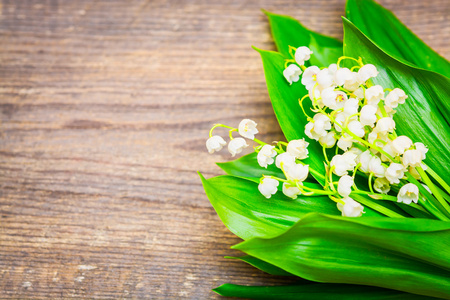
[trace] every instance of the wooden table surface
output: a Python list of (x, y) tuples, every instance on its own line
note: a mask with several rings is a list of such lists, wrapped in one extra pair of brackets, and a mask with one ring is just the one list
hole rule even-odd
[[(209, 290), (223, 283), (260, 284), (283, 284), (286, 279), (270, 277), (241, 262), (225, 260), (222, 256), (240, 254), (228, 248), (239, 241), (222, 224), (205, 196), (196, 170), (201, 170), (207, 178), (222, 173), (213, 162), (230, 160), (229, 154), (208, 155), (204, 144), (211, 124), (219, 122), (235, 125), (243, 118), (250, 117), (258, 122), (264, 140), (282, 139), (267, 95), (260, 57), (250, 46), (274, 49), (267, 22), (260, 8), (295, 16), (312, 29), (337, 37), (342, 37), (340, 16), (344, 13), (344, 0), (248, 1), (117, 1), (65, 1), (61, 0), (31, 1), (2, 0), (0, 11), (0, 298), (110, 298), (207, 299), (220, 298)], [(382, 2), (423, 39), (445, 57), (450, 58), (449, 0), (411, 1), (383, 0)]]

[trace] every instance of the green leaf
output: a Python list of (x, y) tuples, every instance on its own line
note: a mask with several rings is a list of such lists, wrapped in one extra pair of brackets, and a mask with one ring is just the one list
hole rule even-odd
[(429, 149), (425, 163), (442, 177), (446, 178), (450, 172), (450, 133), (448, 121), (443, 116), (450, 118), (450, 79), (437, 73), (410, 66), (402, 63), (385, 53), (369, 39), (350, 22), (344, 18), (344, 55), (354, 57), (362, 57), (364, 63), (370, 63), (375, 65), (380, 73), (372, 82), (379, 84), (386, 88), (393, 88), (397, 87), (403, 89), (408, 96), (404, 105), (399, 105), (394, 119), (396, 123), (398, 134), (408, 136), (415, 142), (423, 142)]
[(450, 63), (444, 58), (434, 51), (420, 39), (402, 23), (397, 19), (393, 13), (372, 0), (347, 0), (346, 13), (348, 19), (356, 25), (356, 27), (388, 53), (398, 59), (405, 60), (422, 68), (440, 73), (450, 78)]
[(426, 296), (450, 298), (450, 287), (448, 280), (450, 273), (450, 253), (448, 249), (450, 242), (450, 223), (434, 220), (414, 219), (366, 218), (346, 218), (312, 213), (304, 217), (287, 231), (275, 238), (255, 238), (233, 247), (305, 279), (322, 282), (369, 285), (398, 290)]
[(226, 175), (212, 178), (208, 180), (200, 175), (206, 193), (211, 203), (224, 224), (228, 227), (230, 231), (245, 240), (254, 237), (266, 237), (278, 235), (283, 232), (294, 224), (304, 215), (309, 212), (318, 211), (330, 214), (338, 214), (339, 212), (333, 202), (326, 197), (300, 197), (294, 200), (285, 196), (280, 192), (267, 199), (258, 191), (258, 184), (250, 180)]
[(254, 299), (290, 299), (295, 300), (300, 299), (308, 300), (312, 299), (331, 300), (358, 300), (362, 299), (367, 300), (423, 300), (431, 298), (392, 290), (379, 288), (375, 287), (339, 284), (309, 284), (299, 285), (277, 286), (246, 286), (231, 284), (225, 284), (212, 290), (222, 296), (229, 297), (236, 297)]
[[(341, 213), (337, 209), (335, 203), (325, 196), (315, 197), (299, 197), (295, 200), (287, 197), (280, 192), (267, 199), (260, 194), (257, 183), (250, 179), (241, 178), (227, 175), (215, 177), (207, 180), (200, 174), (205, 191), (211, 203), (224, 224), (228, 227), (230, 231), (245, 240), (255, 237), (270, 237), (275, 236), (285, 231), (298, 221), (304, 215), (311, 212), (319, 212), (330, 214), (338, 215)], [(371, 216), (377, 216), (381, 215), (367, 208), (366, 207), (364, 217)]]
[(316, 35), (311, 35), (310, 38), (309, 48), (313, 53), (309, 61), (310, 65), (322, 66), (327, 67), (331, 64), (336, 63), (339, 58), (343, 55), (342, 43), (337, 47), (331, 47), (319, 44), (315, 36)]
[(259, 178), (264, 175), (271, 176), (275, 176), (279, 178), (285, 178), (283, 172), (273, 164), (268, 166), (267, 169), (260, 166), (257, 161), (257, 154), (258, 153), (254, 152), (247, 155), (241, 157), (235, 160), (222, 163), (217, 163), (218, 166), (228, 174), (231, 175), (243, 177), (252, 177)]
[(267, 11), (262, 11), (267, 15), (271, 29), (272, 35), (278, 51), (285, 57), (292, 57), (289, 53), (289, 46), (292, 46), (296, 48), (302, 46), (308, 46), (313, 49), (314, 54), (312, 60), (316, 63), (320, 63), (320, 66), (327, 66), (336, 61), (338, 57), (342, 56), (342, 42), (334, 38), (323, 35), (312, 31), (303, 26), (299, 21), (289, 16), (275, 14)]
[(266, 273), (277, 276), (294, 276), (294, 275), (285, 271), (284, 270), (277, 267), (259, 259), (251, 256), (249, 255), (244, 255), (246, 256), (236, 257), (224, 257), (226, 258), (233, 259), (237, 259), (245, 262), (249, 264)]
[[(325, 171), (323, 161), (322, 147), (314, 140), (309, 139), (304, 132), (305, 126), (308, 122), (299, 105), (298, 100), (304, 95), (308, 93), (304, 86), (300, 83), (289, 85), (283, 75), (284, 65), (284, 57), (279, 53), (254, 48), (260, 53), (263, 63), (267, 86), (272, 105), (279, 124), (285, 136), (288, 141), (303, 138), (307, 139), (310, 143), (308, 147), (309, 153), (309, 157), (303, 161), (311, 166), (309, 167), (324, 175)], [(306, 111), (310, 111), (311, 103), (305, 103), (304, 107)], [(323, 181), (314, 176), (318, 181), (323, 183)]]

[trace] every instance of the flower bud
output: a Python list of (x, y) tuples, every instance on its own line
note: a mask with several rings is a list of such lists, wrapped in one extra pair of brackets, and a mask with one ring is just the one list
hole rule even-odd
[(304, 65), (305, 61), (309, 60), (310, 59), (310, 55), (314, 53), (308, 48), (309, 47), (303, 46), (298, 48), (297, 49), (295, 53), (295, 60), (298, 65)]
[(373, 188), (378, 192), (382, 194), (386, 194), (390, 191), (390, 187), (389, 182), (386, 178), (376, 178), (374, 182)]

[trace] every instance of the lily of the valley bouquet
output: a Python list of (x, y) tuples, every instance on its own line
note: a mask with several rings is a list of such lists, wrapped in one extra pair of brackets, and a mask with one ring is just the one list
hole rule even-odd
[(255, 49), (261, 54), (269, 93), (276, 116), (287, 141), (264, 141), (257, 138), (258, 130), (256, 120), (244, 119), (238, 124), (216, 124), (211, 128), (206, 146), (210, 154), (227, 147), (233, 158), (252, 143), (255, 152), (230, 162), (218, 164), (228, 175), (202, 180), (206, 193), (218, 214), (227, 227), (245, 241), (233, 247), (246, 253), (240, 259), (270, 274), (300, 277), (293, 285), (261, 287), (225, 284), (214, 290), (221, 295), (263, 299), (428, 299), (432, 297), (450, 299), (450, 81), (450, 64), (422, 42), (388, 11), (370, 0), (347, 0), (347, 19), (343, 17), (344, 43), (308, 30), (292, 18), (266, 12), (279, 53)]

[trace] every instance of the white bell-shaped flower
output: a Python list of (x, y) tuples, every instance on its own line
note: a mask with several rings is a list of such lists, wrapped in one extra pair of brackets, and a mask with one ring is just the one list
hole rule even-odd
[(211, 154), (217, 151), (220, 151), (226, 144), (225, 140), (221, 137), (217, 135), (210, 137), (206, 142), (206, 146), (209, 153)]
[(386, 134), (388, 133), (392, 133), (395, 129), (395, 125), (396, 127), (395, 121), (390, 117), (384, 117), (380, 119), (379, 119), (374, 130), (375, 131), (378, 133)]
[(406, 150), (403, 155), (402, 158), (402, 162), (405, 167), (411, 166), (414, 167), (420, 167), (422, 163), (422, 152), (419, 150), (415, 150), (417, 149), (413, 150)]
[(361, 164), (360, 165), (359, 170), (360, 170), (365, 173), (368, 173), (369, 171), (369, 163), (372, 157), (372, 155), (370, 151), (368, 150), (366, 150), (357, 157), (357, 163)]
[(295, 157), (289, 153), (287, 152), (286, 152), (276, 156), (275, 162), (276, 166), (277, 167), (281, 169), (281, 165), (283, 165), (283, 169), (284, 169), (291, 165), (295, 164)]
[[(383, 144), (382, 150), (393, 158), (397, 155), (396, 154), (392, 148), (392, 142), (388, 141), (384, 146)], [(381, 160), (384, 161), (389, 161), (390, 159), (383, 153), (381, 153)]]
[(342, 149), (343, 151), (347, 151), (351, 146), (352, 148), (353, 143), (353, 139), (349, 138), (345, 136), (341, 136), (337, 143), (338, 148)]
[(378, 192), (382, 194), (387, 194), (390, 190), (390, 186), (389, 181), (385, 178), (376, 178), (374, 182), (373, 188)]
[(357, 89), (353, 91), (353, 95), (356, 96), (357, 99), (359, 100), (364, 98), (364, 89), (361, 87), (357, 88)]
[(328, 87), (323, 90), (321, 94), (323, 104), (333, 110), (335, 110), (344, 107), (345, 101), (348, 99), (346, 94), (344, 92), (340, 91), (336, 91), (335, 92), (334, 87)]
[(350, 195), (354, 181), (353, 177), (352, 177), (348, 175), (345, 175), (341, 177), (338, 182), (338, 186), (337, 190), (339, 194), (343, 197), (347, 197)]
[(369, 162), (369, 173), (373, 173), (375, 176), (380, 178), (385, 177), (385, 175), (386, 167), (383, 166), (381, 160), (378, 156), (372, 156)]
[(328, 132), (326, 135), (319, 138), (319, 142), (323, 147), (328, 148), (332, 148), (335, 144), (336, 143), (335, 132), (331, 131), (332, 132)]
[(238, 127), (238, 131), (240, 135), (246, 138), (251, 139), (253, 140), (258, 132), (257, 128), (256, 130), (257, 123), (252, 120), (248, 119), (243, 119), (240, 123)]
[(266, 177), (261, 180), (259, 186), (258, 184), (258, 189), (261, 193), (261, 194), (267, 198), (269, 198), (274, 194), (276, 193), (278, 189), (277, 188), (279, 184), (279, 182), (272, 178)]
[(330, 164), (331, 167), (335, 167), (333, 171), (336, 175), (340, 176), (347, 175), (349, 170), (353, 170), (356, 165), (356, 161), (357, 155), (351, 152), (345, 152), (345, 153), (341, 155), (339, 154), (334, 156), (331, 161)]
[(397, 196), (397, 202), (401, 202), (407, 204), (411, 204), (411, 202), (417, 203), (418, 202), (419, 194), (419, 190), (417, 186), (411, 183), (408, 183), (400, 188), (399, 192)]
[(335, 74), (337, 70), (337, 64), (333, 63), (334, 64), (330, 64), (327, 69), (329, 74), (332, 76), (333, 80), (333, 85), (334, 83)]
[(300, 75), (302, 74), (302, 70), (296, 65), (294, 64), (290, 64), (283, 72), (284, 77), (285, 77), (289, 84), (299, 81)]
[(267, 166), (273, 164), (274, 162), (274, 158), (277, 154), (276, 149), (275, 151), (275, 146), (268, 145), (264, 145), (259, 152), (258, 151), (257, 158), (258, 164), (262, 167), (267, 168)]
[(417, 142), (415, 143), (414, 143), (416, 150), (419, 150), (422, 154), (422, 160), (426, 159), (426, 154), (428, 151), (428, 149), (423, 143)]
[(404, 172), (406, 171), (405, 167), (401, 164), (396, 163), (392, 162), (386, 170), (385, 175), (386, 179), (391, 183), (389, 184), (396, 184), (400, 183), (400, 179), (404, 177)]
[(308, 148), (309, 143), (305, 141), (304, 137), (303, 139), (293, 140), (291, 140), (288, 144), (286, 151), (290, 154), (298, 159), (304, 159), (308, 157), (308, 151), (307, 146)]
[(364, 207), (359, 203), (355, 201), (351, 198), (350, 197), (346, 197), (342, 199), (345, 203), (346, 204), (338, 203), (337, 204), (337, 208), (342, 212), (342, 216), (349, 217), (360, 217), (363, 213)]
[(311, 55), (313, 53), (309, 48), (305, 46), (298, 47), (295, 53), (295, 60), (298, 65), (304, 65), (305, 61), (309, 60)]
[(309, 165), (295, 164), (290, 164), (286, 169), (286, 174), (289, 178), (290, 180), (303, 181), (308, 177), (309, 171)]
[(376, 77), (378, 74), (379, 73), (374, 65), (370, 64), (367, 64), (363, 66), (358, 70), (357, 77), (360, 84), (364, 84), (368, 79)]
[(379, 85), (374, 85), (376, 86), (372, 86), (365, 90), (365, 97), (367, 101), (367, 104), (377, 107), (377, 106), (380, 101), (384, 96), (384, 92), (383, 87)]
[(369, 126), (373, 128), (375, 123), (377, 120), (376, 114), (377, 110), (377, 108), (371, 105), (366, 105), (362, 107), (360, 113), (360, 120), (361, 124), (365, 126)]
[(320, 138), (320, 136), (324, 136), (327, 134), (327, 130), (330, 130), (331, 128), (331, 123), (330, 119), (326, 115), (319, 113), (313, 117), (313, 121), (314, 126), (313, 130)]
[(388, 137), (388, 133), (386, 132), (379, 132), (375, 130), (373, 130), (368, 136), (368, 142), (377, 146), (378, 147), (382, 148), (384, 145), (390, 141)]
[(413, 145), (412, 141), (409, 137), (405, 136), (398, 136), (397, 138), (393, 140), (391, 145), (392, 149), (396, 155), (400, 155), (402, 154)]
[[(353, 153), (358, 156), (363, 153), (363, 151), (356, 147), (353, 147), (348, 150), (348, 151), (352, 153)], [(356, 160), (358, 163), (358, 158)]]
[(311, 66), (307, 68), (306, 68), (303, 74), (301, 82), (306, 88), (307, 90), (311, 90), (313, 88), (317, 81), (317, 75), (320, 71), (319, 67), (315, 66)]
[(359, 83), (357, 77), (357, 73), (352, 72), (352, 71), (347, 68), (341, 68), (336, 71), (334, 78), (334, 82), (339, 86), (344, 86), (344, 88), (350, 91), (354, 91), (355, 90), (359, 87)]
[(348, 130), (360, 138), (364, 136), (365, 134), (364, 126), (358, 121), (354, 120), (355, 121), (350, 121), (348, 124)]
[(304, 131), (307, 137), (308, 136), (310, 138), (318, 141), (321, 136), (317, 134), (314, 130), (314, 123), (312, 122), (308, 122), (305, 126), (305, 131)]
[(390, 91), (388, 95), (386, 96), (385, 101), (386, 106), (393, 108), (395, 108), (399, 105), (397, 104), (401, 104), (405, 103), (406, 98), (408, 98), (404, 91), (398, 88), (396, 88), (391, 91)]
[(297, 186), (287, 182), (284, 182), (282, 188), (283, 193), (288, 197), (289, 197), (296, 200), (297, 196), (301, 194), (301, 192)]
[(359, 100), (355, 98), (351, 98), (344, 102), (344, 104), (343, 108), (344, 108), (343, 112), (346, 117), (347, 115), (347, 117), (355, 114), (358, 113), (359, 105)]
[(327, 68), (323, 69), (318, 73), (317, 74), (317, 78), (316, 76), (317, 83), (321, 89), (325, 89), (332, 86), (334, 82), (333, 79), (333, 77), (328, 70)]
[(233, 157), (237, 154), (241, 153), (244, 148), (248, 147), (248, 145), (244, 139), (242, 138), (235, 138), (231, 140), (228, 145), (228, 149), (232, 156)]

